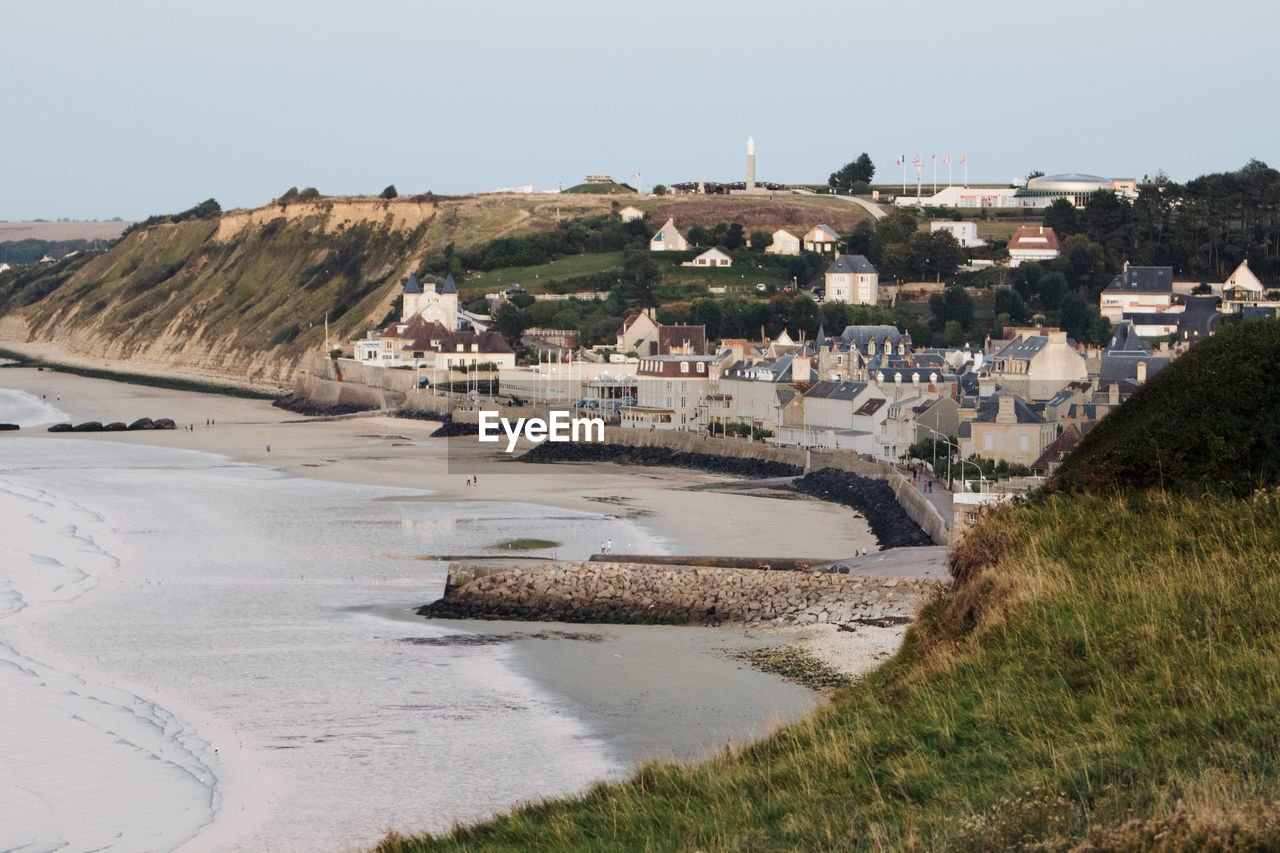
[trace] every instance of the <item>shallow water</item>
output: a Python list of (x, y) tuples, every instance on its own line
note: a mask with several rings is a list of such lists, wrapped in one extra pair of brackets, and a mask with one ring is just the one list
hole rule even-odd
[(0, 445), (0, 515), (6, 554), (0, 581), (0, 714), (0, 849), (170, 849), (227, 820), (228, 807), (262, 817), (258, 829), (233, 846), (336, 849), (374, 841), (387, 829), (443, 828), (513, 802), (572, 790), (621, 770), (603, 745), (551, 699), (502, 663), (500, 646), (418, 646), (401, 639), (453, 633), (411, 616), (412, 608), (441, 594), (446, 565), (412, 557), (421, 553), (484, 553), (490, 545), (516, 536), (554, 539), (562, 556), (583, 557), (601, 536), (644, 541), (644, 532), (612, 519), (521, 504), (452, 504), (377, 500), (403, 491), (293, 478), (205, 454), (95, 442), (11, 438)]
[(388, 829), (440, 831), (530, 801), (581, 791), (594, 781), (628, 775), (638, 757), (702, 755), (724, 745), (728, 732), (754, 737), (812, 707), (812, 694), (719, 658), (698, 629), (500, 626), (423, 621), (412, 610), (442, 593), (447, 565), (427, 555), (503, 553), (495, 546), (511, 539), (546, 539), (558, 544), (537, 554), (583, 559), (608, 538), (634, 552), (665, 553), (658, 534), (612, 516), (516, 503), (422, 501), (430, 492), (326, 482), (198, 452), (100, 441), (0, 434), (0, 787), (0, 850), (344, 850), (372, 846)]

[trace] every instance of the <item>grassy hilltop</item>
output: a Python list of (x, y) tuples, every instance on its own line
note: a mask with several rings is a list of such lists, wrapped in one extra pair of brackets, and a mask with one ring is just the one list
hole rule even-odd
[[(651, 764), (626, 783), (597, 786), (581, 797), (527, 807), (441, 839), (387, 838), (377, 850), (794, 850), (849, 849), (1223, 850), (1276, 849), (1280, 842), (1280, 519), (1277, 473), (1245, 464), (1257, 489), (1238, 494), (1231, 476), (1173, 490), (1099, 477), (1004, 508), (982, 520), (953, 556), (954, 589), (928, 606), (894, 659), (809, 719), (744, 750), (691, 768)], [(1188, 407), (1212, 384), (1227, 408), (1216, 411), (1219, 433), (1207, 419), (1183, 426), (1205, 427), (1202, 444), (1214, 449), (1226, 434), (1246, 443), (1275, 428), (1269, 421), (1238, 432), (1235, 413), (1251, 407), (1247, 362), (1268, 348), (1274, 365), (1280, 322), (1265, 322), (1229, 330), (1200, 345), (1157, 379), (1181, 370)], [(1109, 418), (1180, 418), (1185, 412), (1154, 383)], [(1115, 443), (1081, 446), (1078, 465), (1095, 471), (1104, 455), (1115, 472), (1123, 472)], [(1186, 457), (1188, 470), (1218, 457)]]
[[(265, 383), (289, 381), (304, 354), (322, 349), (326, 314), (331, 343), (347, 342), (387, 321), (405, 278), (451, 247), (459, 253), (502, 238), (553, 230), (576, 218), (609, 215), (617, 200), (597, 195), (494, 195), (468, 197), (330, 198), (315, 196), (222, 214), (212, 200), (175, 217), (158, 217), (131, 228), (109, 252), (78, 255), (59, 263), (18, 267), (0, 274), (0, 340), (16, 344), (33, 341), (58, 344), (75, 354), (167, 367), (192, 367)], [(843, 199), (789, 196), (776, 199), (634, 198), (632, 202), (659, 224), (674, 215), (682, 228), (725, 220), (796, 228), (824, 222), (846, 233), (866, 214)], [(459, 281), (465, 297), (504, 287), (500, 273), (491, 283)], [(621, 258), (580, 258), (616, 266)]]

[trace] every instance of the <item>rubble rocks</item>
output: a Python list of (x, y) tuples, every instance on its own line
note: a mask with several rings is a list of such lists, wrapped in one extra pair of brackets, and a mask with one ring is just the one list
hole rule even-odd
[(935, 544), (921, 527), (909, 517), (898, 502), (889, 484), (883, 480), (863, 477), (853, 473), (832, 468), (825, 468), (801, 477), (793, 483), (793, 488), (805, 494), (852, 507), (864, 516), (882, 549), (909, 546), (925, 546)]
[(271, 405), (307, 416), (334, 416), (374, 410), (374, 406), (351, 404), (330, 404), (318, 403), (305, 396), (300, 396), (295, 393), (290, 393), (273, 401)]
[(713, 473), (752, 478), (768, 478), (800, 475), (802, 471), (799, 466), (779, 462), (678, 451), (658, 446), (632, 446), (583, 442), (565, 442), (561, 443), (543, 442), (519, 457), (519, 461), (532, 462), (616, 462), (628, 464), (694, 469)]
[(437, 618), (503, 619), (570, 622), (698, 624), (755, 623), (788, 624), (908, 619), (939, 582), (928, 580), (798, 572), (767, 572), (758, 570), (656, 566), (632, 563), (558, 562), (511, 569), (482, 577), (460, 586), (450, 586), (444, 598), (417, 611), (422, 615)]

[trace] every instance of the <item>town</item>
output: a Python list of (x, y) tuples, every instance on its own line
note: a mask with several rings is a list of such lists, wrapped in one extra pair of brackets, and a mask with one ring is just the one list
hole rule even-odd
[[(332, 354), (349, 383), (371, 368), (412, 370), (396, 387), (447, 397), (451, 413), (498, 405), (523, 413), (570, 409), (622, 428), (693, 433), (772, 445), (844, 451), (913, 471), (954, 531), (975, 523), (980, 509), (1041, 485), (1101, 419), (1138, 391), (1146, 381), (1222, 325), (1278, 314), (1280, 292), (1261, 283), (1244, 257), (1221, 281), (1176, 275), (1172, 266), (1140, 265), (1113, 247), (1085, 236), (1084, 220), (1150, 203), (1164, 188), (1132, 180), (1069, 174), (1030, 177), (1022, 187), (974, 191), (952, 186), (928, 198), (906, 194), (884, 209), (870, 196), (853, 199), (876, 216), (845, 235), (821, 222), (806, 230), (746, 233), (741, 226), (680, 228), (674, 218), (651, 223), (639, 207), (614, 205), (613, 221), (648, 238), (628, 259), (633, 299), (615, 332), (587, 342), (579, 329), (530, 326), (531, 316), (560, 316), (541, 309), (617, 301), (617, 292), (533, 292), (535, 283), (505, 283), (460, 304), (456, 261), (439, 276), (410, 274), (403, 283), (399, 318)], [(689, 194), (777, 197), (782, 187), (755, 182), (754, 144), (748, 143), (747, 181), (733, 186), (694, 181), (673, 188)], [(657, 261), (670, 256), (672, 273), (711, 271), (702, 288), (686, 286), (669, 304), (656, 299)], [(1022, 216), (996, 250), (980, 236), (988, 213), (1011, 208)], [(990, 297), (995, 316), (985, 332), (974, 321), (973, 292)], [(753, 281), (780, 258), (790, 258), (795, 276)], [(920, 249), (915, 265), (895, 257), (899, 247)], [(1121, 260), (1116, 274), (1105, 273), (1104, 251)], [(731, 305), (750, 318), (735, 325), (727, 318)], [(954, 218), (969, 203), (979, 204), (976, 217)], [(744, 269), (738, 282), (724, 273)]]

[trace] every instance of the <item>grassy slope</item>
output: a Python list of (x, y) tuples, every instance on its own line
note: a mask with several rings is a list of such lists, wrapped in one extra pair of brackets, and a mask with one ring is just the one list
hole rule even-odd
[(592, 253), (568, 256), (544, 265), (529, 267), (511, 267), (478, 274), (465, 280), (458, 288), (464, 300), (505, 288), (518, 282), (531, 293), (543, 293), (545, 283), (553, 279), (560, 280), (603, 272), (622, 266), (624, 255), (620, 252)]
[(573, 850), (1004, 849), (1034, 840), (1056, 850), (1088, 838), (1111, 850), (1167, 830), (1198, 848), (1235, 823), (1276, 843), (1280, 837), (1269, 801), (1280, 795), (1280, 683), (1280, 498), (1273, 494), (1245, 502), (1153, 494), (1137, 499), (1060, 495), (1003, 510), (972, 533), (957, 558), (958, 590), (927, 608), (897, 658), (810, 719), (741, 752), (694, 768), (650, 765), (625, 784), (600, 785), (578, 798), (519, 809), (509, 816), (435, 840), (389, 838), (377, 850)]
[(1070, 490), (1114, 486), (1137, 488), (1160, 486), (1186, 493), (1211, 488), (1246, 496), (1259, 486), (1271, 486), (1280, 481), (1280, 384), (1276, 383), (1275, 368), (1280, 362), (1280, 320), (1260, 320), (1224, 328), (1152, 378), (1124, 406), (1100, 422), (1054, 477), (1060, 487)]

